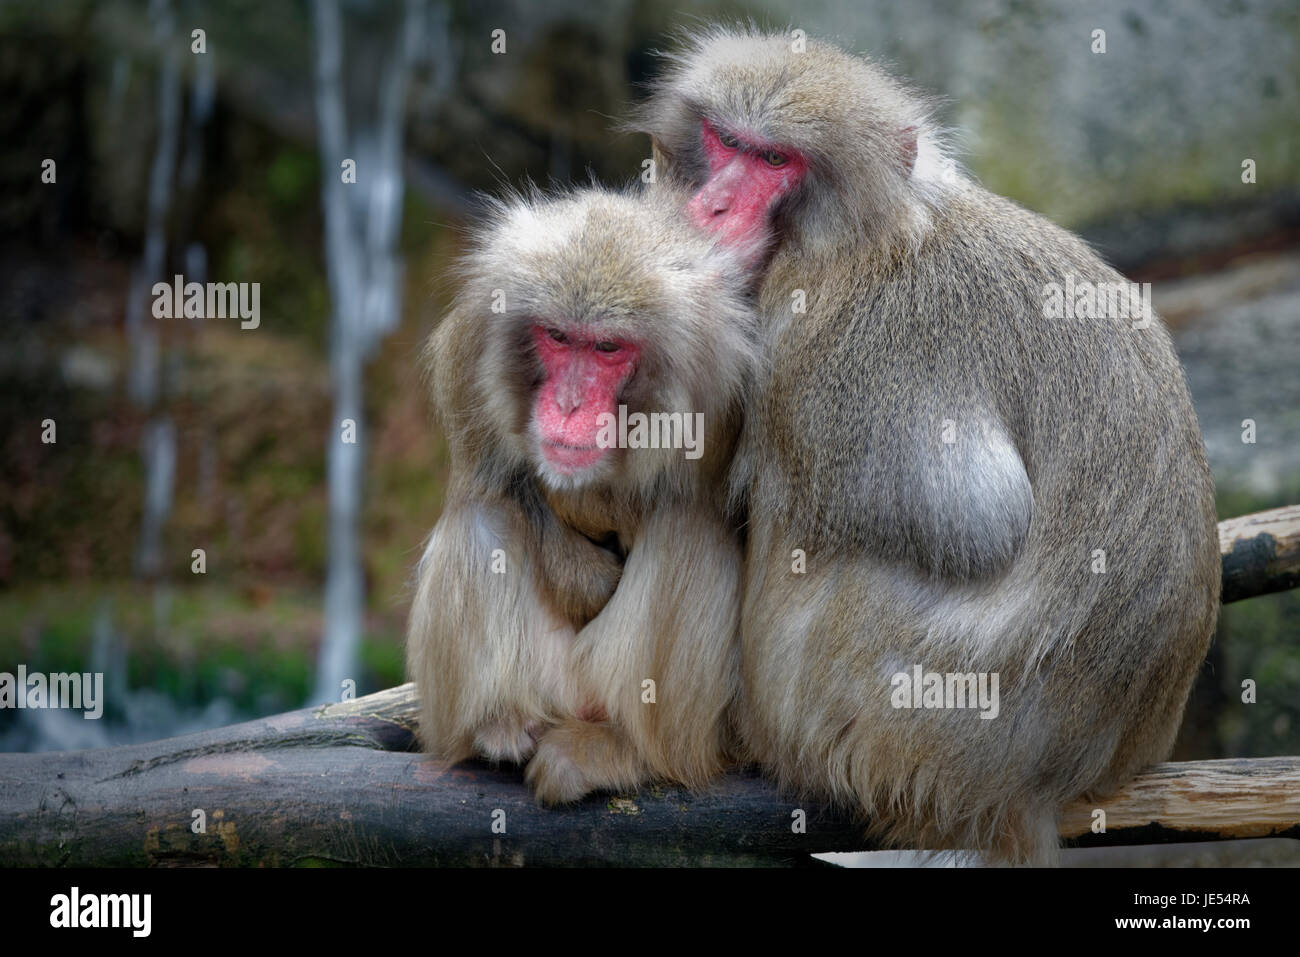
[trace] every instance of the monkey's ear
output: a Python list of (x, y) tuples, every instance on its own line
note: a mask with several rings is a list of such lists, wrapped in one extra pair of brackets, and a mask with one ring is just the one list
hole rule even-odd
[(899, 152), (903, 173), (909, 177), (916, 163), (918, 149), (917, 142), (917, 126), (908, 126), (901, 130), (899, 136)]

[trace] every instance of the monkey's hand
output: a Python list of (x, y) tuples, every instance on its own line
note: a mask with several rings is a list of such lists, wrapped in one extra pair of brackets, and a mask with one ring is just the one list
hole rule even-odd
[(593, 541), (578, 531), (549, 515), (540, 532), (540, 542), (536, 559), (543, 584), (542, 593), (554, 612), (580, 630), (603, 609), (618, 585), (623, 571), (623, 559), (615, 550)]

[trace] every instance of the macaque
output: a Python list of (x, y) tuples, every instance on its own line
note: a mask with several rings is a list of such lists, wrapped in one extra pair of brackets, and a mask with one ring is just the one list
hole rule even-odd
[(571, 802), (596, 789), (629, 789), (654, 778), (700, 787), (726, 762), (726, 715), (737, 689), (740, 541), (727, 501), (726, 473), (739, 432), (744, 398), (758, 364), (757, 319), (745, 297), (750, 274), (738, 255), (685, 222), (677, 196), (646, 198), (589, 188), (560, 198), (519, 197), (500, 203), (476, 233), (462, 267), (463, 289), (425, 348), (434, 404), (449, 445), (451, 472), (445, 507), (423, 553), (408, 631), (408, 671), (421, 696), (420, 737), (425, 748), (450, 763), (472, 756), (527, 764), (525, 778), (543, 803)]
[(711, 29), (674, 56), (632, 125), (650, 135), (661, 188), (687, 191), (686, 211), (697, 224), (763, 270), (757, 295), (766, 363), (746, 410), (732, 481), (748, 512), (740, 634), (742, 687), (737, 721), (745, 752), (794, 792), (852, 803), (885, 843), (932, 849), (976, 848), (993, 862), (1051, 863), (1057, 859), (1059, 810), (1081, 796), (1101, 797), (1171, 751), (1190, 688), (1215, 626), (1220, 578), (1212, 481), (1185, 381), (1167, 332), (1120, 276), (1071, 233), (974, 183), (947, 157), (928, 103), (869, 60), (816, 41), (743, 30)]

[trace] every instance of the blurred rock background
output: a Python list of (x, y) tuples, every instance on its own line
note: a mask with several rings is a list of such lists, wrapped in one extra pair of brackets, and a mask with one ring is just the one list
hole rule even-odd
[[(324, 245), (312, 6), (235, 0), (8, 0), (0, 15), (0, 670), (109, 670), (118, 684), (103, 722), (0, 711), (0, 750), (83, 747), (165, 735), (301, 705), (310, 692), (322, 631), (322, 587), (328, 562), (326, 448), (333, 436), (329, 290)], [(358, 694), (400, 682), (407, 575), (441, 506), (446, 454), (428, 419), (414, 354), (451, 293), (446, 274), (475, 192), (523, 182), (630, 181), (649, 151), (638, 137), (612, 132), (676, 31), (711, 18), (799, 28), (882, 58), (937, 96), (969, 169), (988, 186), (1080, 232), (1134, 280), (1153, 282), (1156, 305), (1176, 333), (1219, 486), (1219, 517), (1300, 501), (1300, 9), (1292, 0), (1073, 3), (1069, 0), (887, 0), (664, 4), (643, 0), (478, 3), (423, 0), (404, 111), (401, 320), (365, 365), (365, 469), (360, 531), (364, 600)], [(1175, 754), (1181, 759), (1300, 753), (1300, 594), (1288, 593), (1226, 607)], [(131, 283), (153, 234), (163, 236), (157, 279), (198, 272), (221, 282), (261, 282), (262, 321), (257, 331), (220, 321), (146, 321), (157, 340), (153, 399), (132, 398), (131, 375), (145, 354), (126, 323)], [(386, 60), (360, 40), (408, 24), (401, 2), (343, 2), (347, 105), (356, 118), (373, 106), (362, 94)], [(1243, 679), (1258, 681), (1259, 703), (1240, 703)], [(206, 549), (207, 574), (191, 574), (191, 549)], [(57, 161), (57, 185), (40, 182), (43, 159)], [(57, 421), (57, 444), (39, 441), (44, 419)], [(205, 30), (206, 54), (191, 53), (192, 29)], [(1256, 422), (1256, 442), (1242, 443), (1243, 419)], [(506, 52), (492, 53), (493, 30), (505, 30)], [(1255, 161), (1255, 183), (1242, 182), (1245, 159)]]

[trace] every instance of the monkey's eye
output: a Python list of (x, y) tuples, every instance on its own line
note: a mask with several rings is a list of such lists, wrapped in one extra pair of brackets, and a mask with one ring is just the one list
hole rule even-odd
[(764, 150), (760, 155), (763, 160), (771, 167), (779, 167), (784, 165), (789, 159), (783, 154), (774, 150)]
[(594, 344), (595, 350), (604, 353), (611, 353), (616, 352), (622, 347), (619, 343), (611, 341), (599, 341)]
[(567, 343), (568, 341), (567, 336), (560, 330), (553, 328), (547, 328), (545, 331), (553, 340), (559, 343)]
[(737, 137), (723, 131), (719, 131), (716, 135), (720, 143), (727, 149), (736, 149), (739, 145), (739, 141)]

